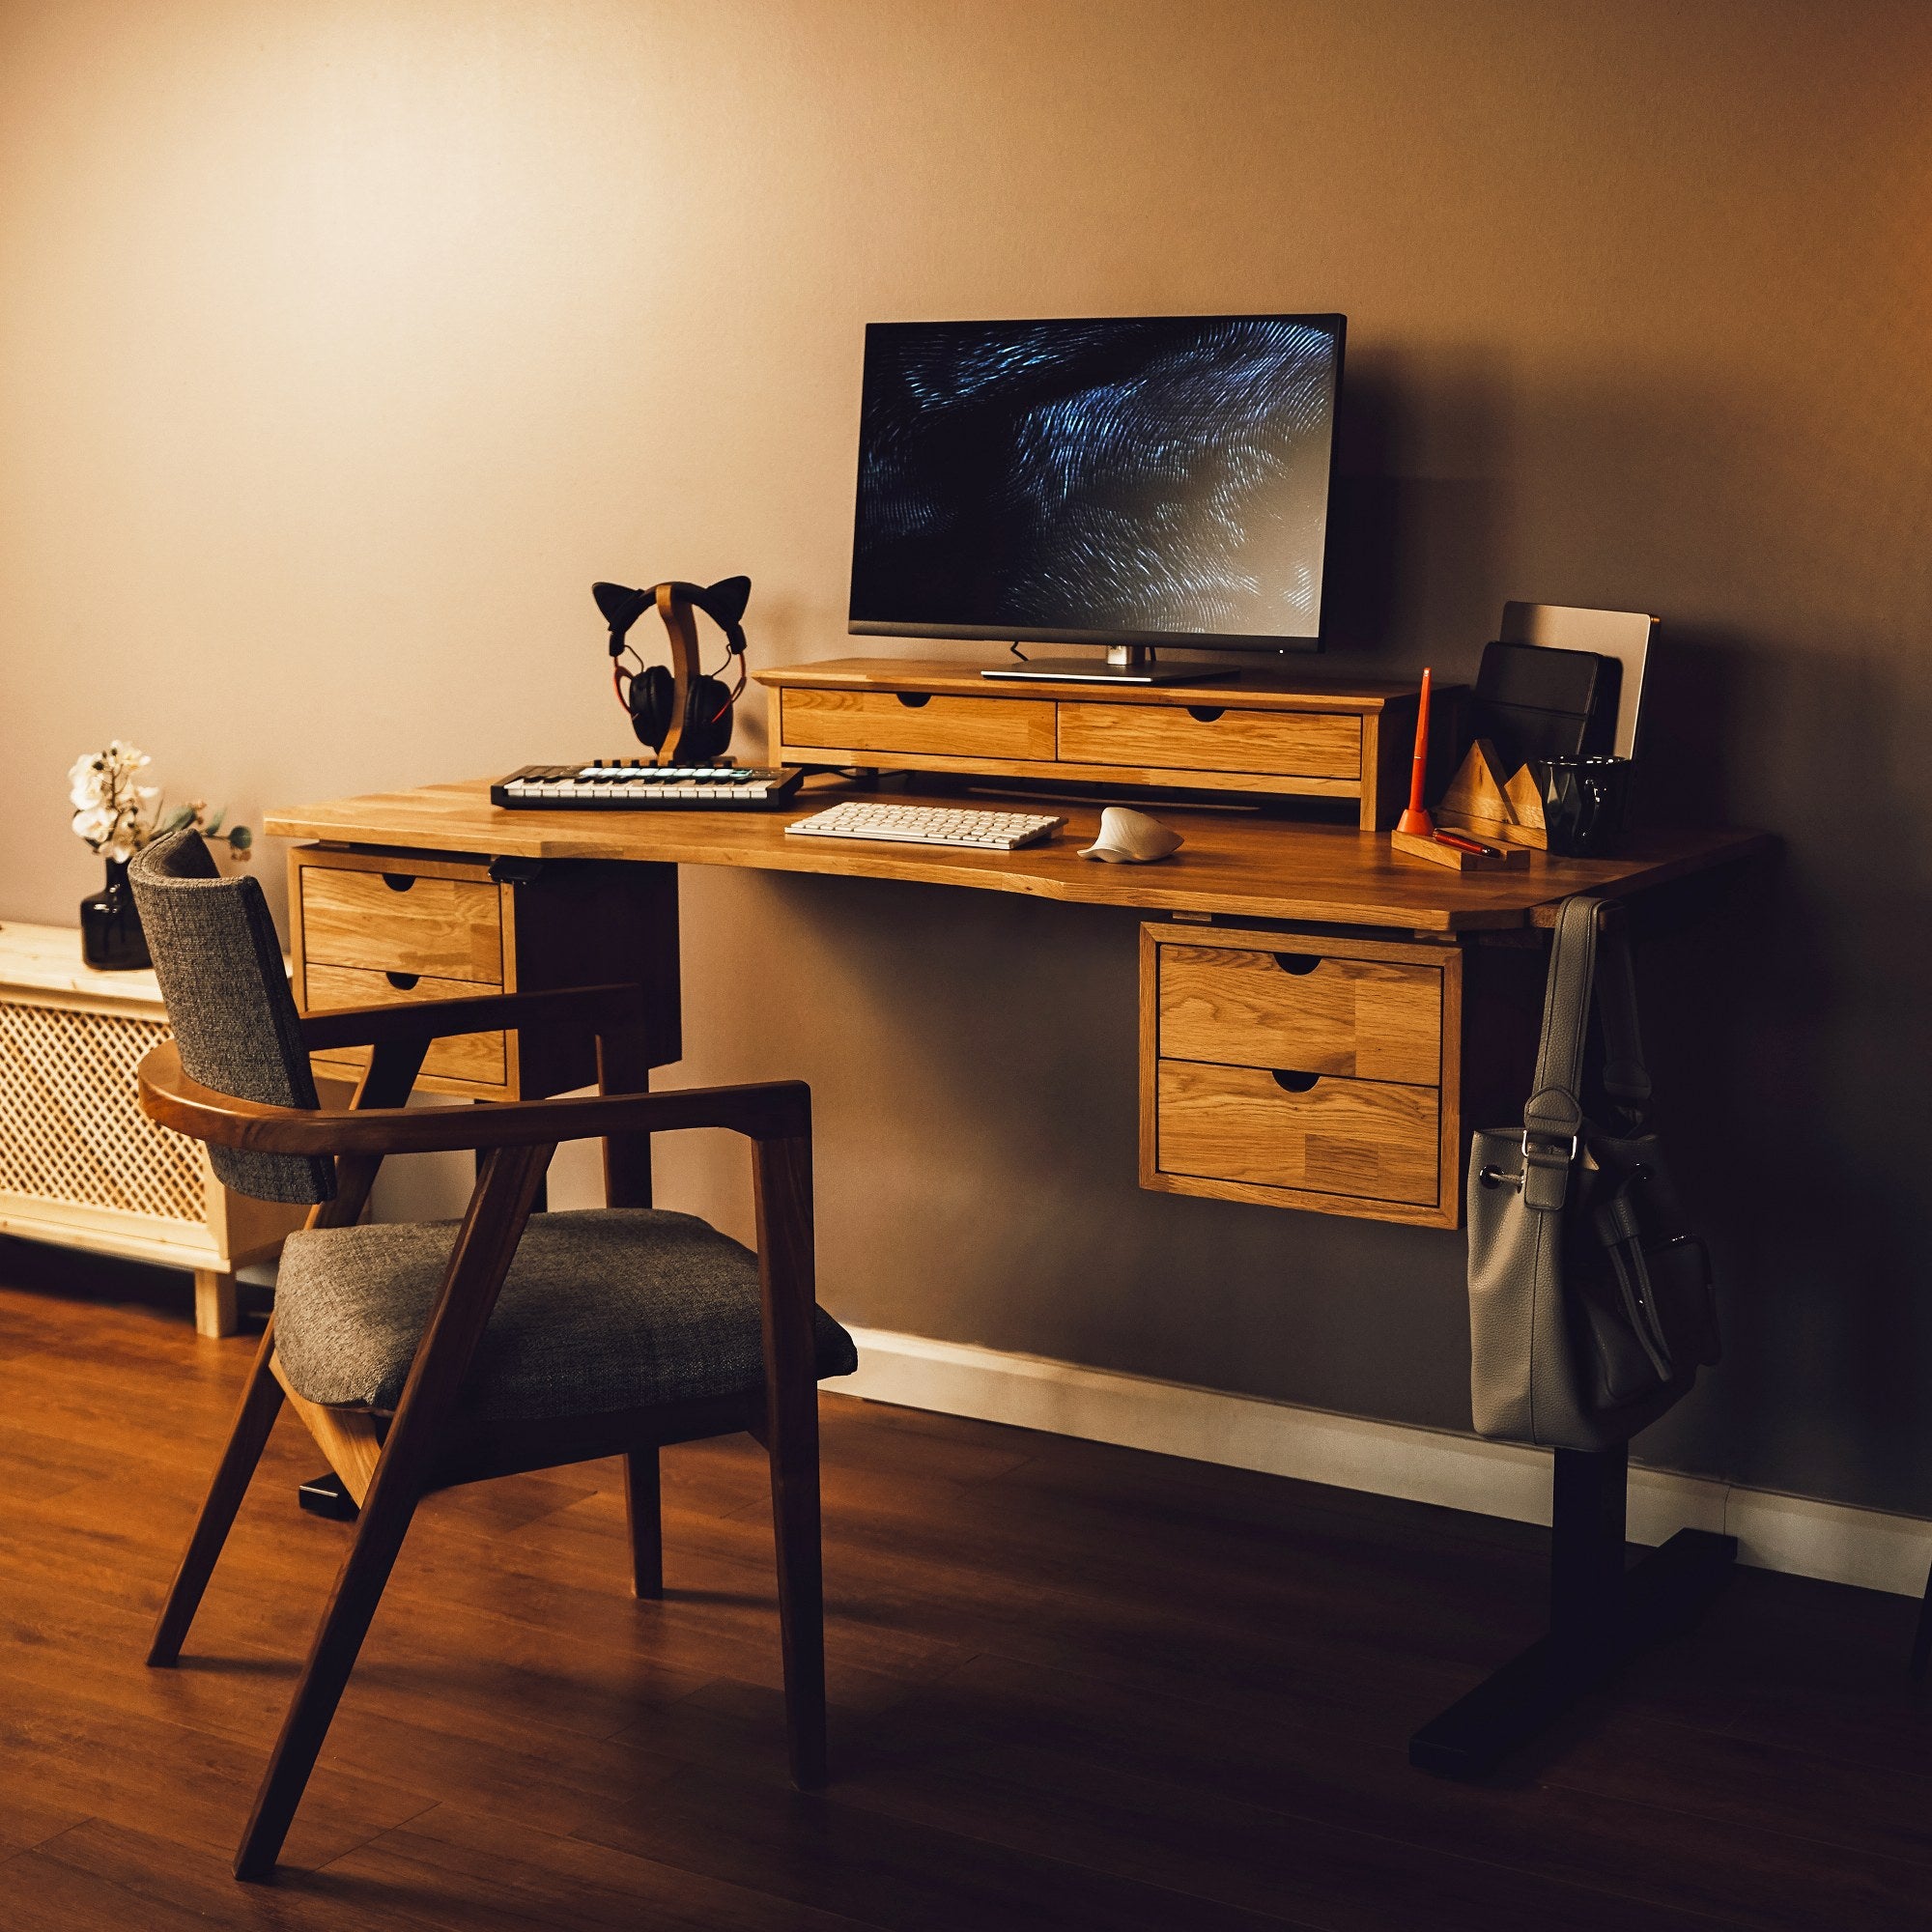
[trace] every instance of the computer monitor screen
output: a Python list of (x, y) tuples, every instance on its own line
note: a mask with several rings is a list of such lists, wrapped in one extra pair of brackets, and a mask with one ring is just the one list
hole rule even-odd
[(853, 633), (1275, 649), (1319, 648), (1335, 419), (1346, 318), (1324, 315), (870, 325), (867, 332), (850, 620)]

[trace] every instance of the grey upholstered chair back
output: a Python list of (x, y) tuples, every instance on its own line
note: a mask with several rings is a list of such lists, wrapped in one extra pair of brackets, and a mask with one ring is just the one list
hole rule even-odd
[[(184, 1069), (196, 1083), (231, 1096), (270, 1105), (315, 1108), (318, 1099), (274, 926), (261, 888), (254, 878), (222, 879), (199, 833), (186, 828), (139, 851), (129, 867), (129, 877)], [(220, 1180), (253, 1198), (287, 1203), (323, 1203), (335, 1193), (332, 1160), (209, 1147), (209, 1156)]]

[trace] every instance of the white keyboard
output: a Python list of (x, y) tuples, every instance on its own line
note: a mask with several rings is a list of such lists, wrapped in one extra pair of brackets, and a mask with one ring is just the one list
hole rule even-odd
[(848, 800), (786, 826), (788, 835), (1011, 850), (1044, 839), (1066, 822), (1064, 817), (1004, 810), (991, 811)]

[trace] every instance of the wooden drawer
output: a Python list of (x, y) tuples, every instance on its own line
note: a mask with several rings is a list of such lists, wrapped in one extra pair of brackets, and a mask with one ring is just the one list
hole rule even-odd
[(780, 694), (780, 738), (784, 747), (1004, 760), (1051, 761), (1055, 754), (1055, 704), (1049, 700), (784, 688)]
[(1173, 923), (1143, 925), (1140, 1037), (1141, 1185), (1158, 1191), (1445, 1228), (1460, 1225), (1464, 959), (1459, 947)]
[(1058, 756), (1064, 761), (1168, 771), (1190, 771), (1328, 779), (1359, 779), (1362, 769), (1362, 726), (1360, 717), (1276, 711), (1062, 701), (1058, 707)]
[(502, 917), (498, 887), (486, 881), (310, 865), (299, 869), (302, 955), (307, 964), (408, 974), (469, 982), (469, 989), (504, 984)]
[(1156, 1164), (1161, 1173), (1420, 1208), (1436, 1206), (1439, 1191), (1440, 1095), (1433, 1087), (1319, 1076), (1301, 1092), (1284, 1091), (1273, 1073), (1263, 1069), (1163, 1060), (1159, 1063), (1155, 1100)]
[(1436, 1087), (1441, 1080), (1443, 977), (1440, 967), (1305, 952), (1171, 944), (1158, 951), (1158, 1054), (1164, 1058)]
[[(315, 1011), (397, 1003), (477, 997), (479, 986), (473, 981), (390, 974), (308, 963), (302, 999), (306, 1010)], [(506, 1035), (497, 1032), (448, 1037), (433, 1042), (423, 1062), (422, 1074), (430, 1078), (468, 1081), (500, 1089), (509, 1079)], [(369, 1058), (367, 1049), (350, 1049), (316, 1057), (318, 1068), (362, 1067)]]

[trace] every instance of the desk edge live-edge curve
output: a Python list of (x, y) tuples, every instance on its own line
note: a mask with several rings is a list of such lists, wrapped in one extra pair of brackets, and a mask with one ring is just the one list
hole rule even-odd
[(1188, 841), (1175, 860), (1141, 867), (1083, 861), (1077, 852), (1097, 831), (1099, 807), (1058, 801), (1070, 823), (1052, 842), (1009, 852), (788, 838), (783, 827), (851, 789), (836, 781), (787, 811), (511, 811), (491, 805), (486, 779), (359, 796), (270, 811), (264, 821), (268, 836), (384, 849), (554, 861), (582, 860), (712, 866), (940, 884), (1150, 912), (1381, 928), (1435, 936), (1551, 924), (1560, 900), (1582, 891), (1623, 895), (1750, 857), (1771, 847), (1771, 836), (1747, 830), (1638, 834), (1617, 859), (1561, 859), (1535, 852), (1526, 870), (1459, 874), (1395, 853), (1385, 835), (1241, 811), (1163, 805), (1159, 811)]

